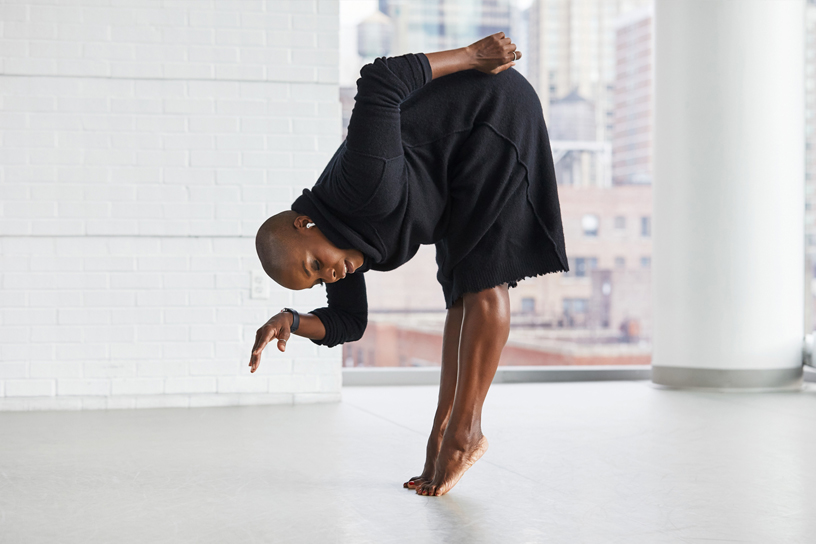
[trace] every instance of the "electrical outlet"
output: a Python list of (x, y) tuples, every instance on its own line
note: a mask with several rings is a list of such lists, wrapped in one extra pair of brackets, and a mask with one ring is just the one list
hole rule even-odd
[(270, 286), (269, 279), (263, 271), (259, 270), (251, 270), (251, 298), (256, 299), (269, 299), (270, 295)]

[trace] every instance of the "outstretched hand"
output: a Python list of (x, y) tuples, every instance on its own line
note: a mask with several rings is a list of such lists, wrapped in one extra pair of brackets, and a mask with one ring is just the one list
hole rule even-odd
[(514, 61), (521, 58), (521, 52), (517, 51), (516, 45), (512, 43), (511, 39), (505, 36), (504, 32), (499, 32), (486, 37), (468, 46), (467, 49), (472, 57), (473, 67), (483, 73), (496, 74), (508, 69), (516, 64)]
[(249, 364), (252, 374), (256, 371), (260, 363), (262, 351), (268, 343), (277, 338), (277, 347), (281, 352), (285, 352), (286, 343), (291, 334), (290, 330), (293, 318), (292, 314), (288, 312), (282, 312), (275, 315), (260, 328), (258, 329)]

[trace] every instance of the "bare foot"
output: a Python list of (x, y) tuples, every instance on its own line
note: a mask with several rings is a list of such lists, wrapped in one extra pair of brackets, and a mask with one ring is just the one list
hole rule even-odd
[(421, 475), (413, 477), (403, 484), (403, 488), (413, 489), (417, 486), (431, 481), (434, 477), (437, 456), (438, 456), (444, 432), (444, 428), (439, 431), (433, 430), (429, 438), (426, 450), (426, 459), (423, 471)]
[(436, 461), (436, 470), (432, 481), (423, 483), (416, 487), (417, 494), (432, 496), (440, 496), (452, 489), (463, 475), (488, 449), (488, 440), (482, 435), (472, 446), (458, 447), (451, 442), (443, 443)]

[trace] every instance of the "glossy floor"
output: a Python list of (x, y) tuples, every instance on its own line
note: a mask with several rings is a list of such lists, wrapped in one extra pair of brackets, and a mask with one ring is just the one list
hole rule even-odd
[(811, 383), (797, 393), (733, 394), (662, 390), (645, 381), (494, 385), (486, 401), (483, 428), (492, 446), (448, 496), (420, 497), (400, 485), (421, 469), (427, 432), (435, 407), (436, 389), (430, 386), (345, 388), (340, 404), (93, 412), (0, 413), (0, 542), (7, 543), (363, 543), (433, 542), (492, 543), (556, 542), (621, 543), (705, 542), (816, 543), (816, 387)]

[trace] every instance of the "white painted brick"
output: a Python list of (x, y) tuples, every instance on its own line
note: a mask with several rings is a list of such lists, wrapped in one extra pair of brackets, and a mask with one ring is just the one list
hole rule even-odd
[(111, 380), (111, 395), (152, 395), (164, 393), (164, 378), (151, 379), (137, 378), (138, 379), (116, 380), (118, 379)]
[[(214, 355), (214, 347), (213, 343), (201, 342), (192, 343), (185, 340), (184, 342), (162, 342), (162, 355), (164, 359), (206, 360), (212, 359)], [(185, 370), (184, 374), (188, 374)]]
[(57, 394), (62, 395), (99, 395), (106, 396), (110, 394), (111, 385), (109, 380), (83, 379), (57, 379)]
[(85, 343), (81, 344), (58, 344), (55, 346), (56, 350), (55, 357), (58, 361), (83, 361), (102, 360), (108, 358), (108, 346), (105, 344), (94, 344)]
[(190, 375), (201, 376), (231, 376), (248, 372), (249, 368), (243, 368), (249, 360), (247, 356), (246, 362), (241, 362), (234, 360), (222, 360), (216, 359), (196, 360), (190, 364)]
[[(45, 3), (10, 3), (25, 8), (2, 18), (3, 96), (0, 105), (0, 228), (6, 236), (0, 239), (0, 356), (3, 399), (0, 409), (98, 409), (131, 407), (247, 404), (336, 400), (337, 372), (305, 361), (335, 360), (339, 355), (299, 339), (283, 354), (271, 353), (256, 375), (248, 375), (246, 364), (255, 330), (273, 307), (314, 300), (279, 288), (265, 302), (248, 298), (248, 271), (258, 266), (253, 244), (255, 230), (266, 215), (286, 208), (302, 188), (310, 185), (340, 141), (337, 90), (337, 2), (224, 0)], [(34, 383), (50, 397), (28, 398), (13, 381)], [(277, 392), (267, 392), (271, 378), (278, 380)]]
[(242, 132), (250, 133), (271, 134), (289, 134), (292, 130), (292, 124), (293, 120), (286, 118), (264, 118), (242, 117), (240, 120), (240, 128)]
[(215, 43), (220, 45), (264, 46), (266, 41), (264, 30), (236, 29), (216, 29), (215, 34)]
[(23, 362), (0, 362), (0, 379), (21, 378), (25, 378), (28, 374), (28, 365)]
[(230, 115), (264, 115), (267, 111), (267, 102), (263, 100), (237, 99), (236, 100), (224, 99), (219, 98), (216, 102), (216, 109), (219, 114)]
[(109, 346), (111, 357), (115, 359), (135, 360), (146, 359), (158, 359), (161, 355), (161, 347), (157, 344), (135, 343), (111, 343)]
[(215, 323), (215, 309), (191, 308), (169, 308), (164, 311), (164, 322), (169, 324), (174, 323), (182, 323), (186, 324), (199, 323)]
[[(62, 326), (61, 330), (69, 330), (65, 334), (66, 341), (70, 340), (77, 341), (81, 340), (83, 336), (89, 341), (96, 342), (133, 342), (135, 337), (134, 327), (130, 326), (120, 325), (106, 326), (86, 325), (82, 327), (74, 327), (72, 332), (68, 327)], [(112, 309), (112, 315), (115, 323), (116, 311)], [(32, 336), (37, 336), (33, 333)]]
[[(144, 44), (134, 46), (133, 51), (134, 59), (145, 66), (149, 66), (151, 70), (155, 70), (157, 74), (161, 72), (161, 63), (166, 62), (185, 62), (187, 55), (187, 48), (182, 45), (170, 45), (166, 44), (160, 45)], [(117, 63), (121, 66), (129, 66), (125, 63)]]
[(325, 15), (339, 15), (339, 4), (340, 0), (317, 0), (318, 6), (318, 13)]
[(35, 396), (54, 396), (56, 391), (56, 384), (54, 379), (31, 379), (21, 380), (7, 379), (5, 382), (5, 397)]
[(106, 361), (102, 362), (88, 362), (83, 365), (83, 376), (87, 378), (128, 378), (136, 376), (136, 366), (134, 362), (112, 361)]
[(263, 150), (266, 146), (265, 138), (263, 135), (247, 134), (230, 134), (226, 135), (218, 135), (216, 141), (216, 148), (220, 150)]
[(237, 152), (215, 151), (202, 151), (194, 150), (190, 152), (190, 165), (194, 167), (239, 167), (241, 155)]
[(189, 119), (189, 130), (192, 132), (206, 132), (210, 133), (215, 132), (221, 133), (238, 132), (239, 120), (234, 117), (212, 116), (197, 116)]
[(213, 65), (208, 63), (170, 62), (166, 62), (162, 64), (162, 77), (182, 79), (185, 78), (200, 78), (205, 79), (213, 77), (215, 71)]
[(218, 27), (222, 28), (229, 27), (238, 27), (240, 20), (239, 11), (234, 8), (223, 11), (189, 11), (189, 25), (192, 27), (198, 27), (210, 29)]
[(269, 378), (265, 376), (253, 375), (249, 376), (231, 376), (219, 377), (217, 380), (218, 393), (265, 393), (269, 391)]
[(215, 102), (213, 98), (202, 98), (194, 99), (164, 99), (164, 111), (167, 113), (202, 114), (213, 113), (215, 110)]
[(190, 340), (194, 342), (201, 341), (239, 341), (243, 339), (242, 331), (240, 326), (210, 325), (201, 325), (198, 324), (190, 326)]
[(82, 364), (78, 362), (58, 362), (50, 361), (44, 362), (34, 361), (30, 363), (30, 376), (33, 378), (78, 378), (82, 377)]
[(217, 383), (215, 378), (211, 377), (169, 377), (165, 379), (165, 392), (169, 394), (178, 393), (212, 393), (217, 392)]
[(157, 362), (139, 362), (137, 366), (137, 372), (139, 377), (155, 377), (178, 376), (185, 376), (189, 375), (189, 363), (186, 361), (165, 361)]
[(291, 28), (291, 16), (285, 13), (277, 12), (269, 12), (261, 14), (250, 12), (240, 14), (240, 26), (246, 28), (262, 28), (266, 30), (287, 30)]

